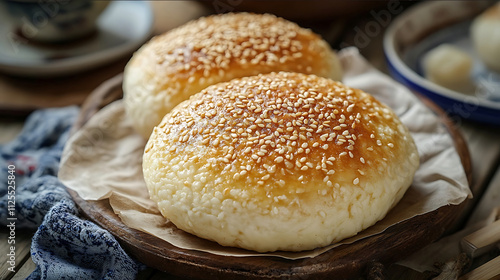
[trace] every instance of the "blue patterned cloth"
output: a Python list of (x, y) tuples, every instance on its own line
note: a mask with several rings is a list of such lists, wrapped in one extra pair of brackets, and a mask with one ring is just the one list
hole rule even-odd
[(0, 225), (6, 227), (12, 220), (8, 210), (8, 199), (12, 200), (8, 193), (8, 165), (15, 165), (15, 199), (15, 229), (38, 229), (32, 240), (31, 253), (32, 260), (38, 266), (27, 279), (134, 279), (143, 265), (129, 257), (110, 233), (91, 222), (79, 218), (77, 208), (64, 186), (57, 178), (57, 174), (63, 147), (68, 137), (69, 130), (78, 113), (78, 107), (68, 107), (64, 108), (39, 110), (29, 116), (21, 133), (14, 141), (0, 147)]

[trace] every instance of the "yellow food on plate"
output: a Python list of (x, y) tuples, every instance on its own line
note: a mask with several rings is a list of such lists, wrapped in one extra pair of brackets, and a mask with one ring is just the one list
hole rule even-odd
[(208, 87), (175, 107), (154, 130), (145, 148), (143, 159), (143, 173), (151, 198), (156, 202), (161, 213), (179, 228), (194, 235), (217, 242), (222, 245), (231, 246), (262, 252), (281, 250), (298, 251), (321, 247), (354, 235), (382, 219), (393, 206), (397, 204), (408, 188), (419, 165), (419, 156), (413, 139), (408, 130), (392, 110), (361, 90), (348, 87), (339, 82), (313, 75), (279, 72), (235, 79)]
[(474, 47), (484, 64), (494, 71), (500, 72), (500, 2), (499, 2), (488, 9), (476, 18), (471, 25), (471, 35)]
[(423, 65), (425, 77), (431, 81), (439, 85), (452, 90), (464, 93), (473, 93), (473, 83), (470, 77), (472, 69), (473, 63), (472, 59), (469, 54), (454, 46), (449, 44), (442, 44), (437, 47), (429, 51), (423, 58)]

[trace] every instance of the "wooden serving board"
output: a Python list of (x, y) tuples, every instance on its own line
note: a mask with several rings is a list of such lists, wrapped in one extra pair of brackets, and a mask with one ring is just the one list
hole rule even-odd
[[(432, 212), (412, 218), (391, 227), (382, 233), (358, 241), (352, 244), (339, 246), (313, 258), (290, 260), (277, 257), (228, 257), (192, 250), (182, 249), (149, 234), (127, 227), (113, 211), (107, 200), (97, 201), (87, 201), (82, 199), (74, 192), (69, 190), (84, 216), (110, 232), (116, 237), (127, 252), (146, 265), (176, 276), (199, 279), (274, 279), (278, 278), (295, 279), (351, 279), (363, 276), (370, 279), (380, 268), (403, 258), (436, 240), (455, 225), (455, 221), (465, 206), (465, 202), (459, 205), (442, 207)], [(73, 131), (77, 130), (111, 98), (119, 98), (122, 94), (121, 89), (122, 75), (108, 81), (94, 91), (84, 104), (79, 118), (74, 127)], [(454, 125), (438, 107), (428, 100), (423, 100), (438, 115), (451, 134), (469, 180), (471, 180), (471, 169), (469, 152), (461, 135)]]

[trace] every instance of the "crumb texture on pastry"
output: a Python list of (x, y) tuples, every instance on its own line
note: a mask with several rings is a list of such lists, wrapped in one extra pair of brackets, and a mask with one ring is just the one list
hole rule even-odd
[(419, 162), (418, 152), (409, 132), (392, 110), (361, 90), (350, 88), (338, 82), (312, 75), (281, 72), (237, 79), (208, 87), (173, 109), (154, 130), (146, 146), (143, 161), (144, 177), (152, 199), (156, 202), (162, 214), (182, 230), (227, 246), (233, 246), (262, 252), (279, 250), (296, 251), (312, 249), (352, 236), (383, 218), (386, 214), (401, 198), (411, 183)]
[(280, 71), (297, 72), (322, 76), (340, 81), (342, 73), (340, 63), (335, 53), (320, 36), (287, 20), (267, 14), (231, 13), (201, 18), (153, 38), (136, 52), (125, 68), (123, 89), (126, 109), (136, 130), (147, 139), (155, 125), (159, 123), (165, 114), (182, 101), (212, 84), (228, 81), (235, 78)]

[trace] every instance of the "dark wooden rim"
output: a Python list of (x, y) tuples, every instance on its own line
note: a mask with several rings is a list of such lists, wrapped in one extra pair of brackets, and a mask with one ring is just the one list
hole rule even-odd
[[(128, 252), (138, 260), (149, 266), (174, 275), (203, 279), (274, 279), (278, 278), (307, 279), (351, 279), (364, 275), (374, 265), (383, 264), (387, 265), (407, 256), (439, 238), (455, 221), (465, 204), (445, 206), (426, 214), (417, 216), (393, 226), (380, 234), (360, 240), (350, 245), (342, 245), (313, 258), (291, 260), (275, 257), (228, 257), (192, 250), (181, 249), (167, 242), (143, 232), (129, 228), (114, 214), (107, 200), (97, 201), (87, 201), (80, 198), (76, 192), (68, 190), (85, 217), (111, 232)], [(104, 83), (93, 92), (83, 105), (79, 118), (72, 128), (73, 133), (82, 127), (104, 104), (106, 98), (118, 99), (122, 95), (120, 91), (123, 77), (119, 75)], [(425, 97), (422, 101), (433, 110), (441, 119), (453, 138), (469, 182), (471, 181), (471, 160), (465, 140), (452, 122), (440, 108)]]

